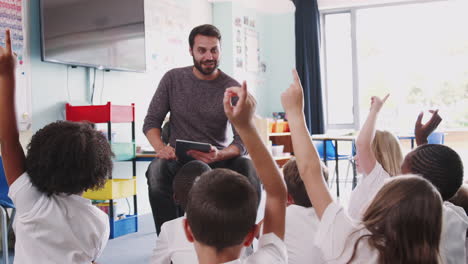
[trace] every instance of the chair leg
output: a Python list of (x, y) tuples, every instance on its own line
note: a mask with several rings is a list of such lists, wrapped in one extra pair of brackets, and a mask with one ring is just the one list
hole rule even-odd
[(8, 225), (7, 227), (8, 231), (12, 228), (12, 224), (14, 220), (14, 218), (16, 214), (16, 209), (14, 208), (12, 208), (12, 213), (9, 220)]
[(5, 208), (1, 206), (0, 205), (0, 210), (2, 237), (2, 241), (3, 259), (3, 263), (8, 264), (8, 238), (7, 219), (7, 212)]
[(328, 179), (328, 183), (330, 184), (328, 184), (330, 189), (334, 187), (333, 186), (335, 179), (336, 174), (336, 170), (333, 170), (333, 173), (331, 179)]
[(347, 170), (345, 171), (347, 171), (345, 179), (345, 183), (344, 185), (346, 188), (347, 184), (347, 183), (349, 175), (349, 171), (350, 165), (352, 161), (350, 159), (347, 166)]

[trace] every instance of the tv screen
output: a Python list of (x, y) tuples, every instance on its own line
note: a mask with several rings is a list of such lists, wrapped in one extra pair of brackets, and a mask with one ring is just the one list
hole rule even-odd
[(41, 0), (41, 30), (42, 60), (46, 61), (79, 66), (94, 67), (100, 69), (106, 69), (142, 72), (146, 70), (144, 12), (144, 0)]

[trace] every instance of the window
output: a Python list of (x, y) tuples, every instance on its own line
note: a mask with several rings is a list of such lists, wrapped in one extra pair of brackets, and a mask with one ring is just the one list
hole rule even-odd
[(353, 103), (353, 88), (352, 45), (350, 12), (326, 15), (324, 19), (325, 39), (326, 46), (325, 53), (325, 73), (326, 71), (325, 82), (326, 90), (325, 95), (327, 99), (327, 123), (334, 128), (353, 126), (354, 122)]
[[(445, 129), (468, 127), (468, 53), (468, 34), (466, 33), (468, 1), (454, 0), (416, 4), (354, 9), (349, 10), (345, 13), (324, 13), (325, 65), (328, 123), (330, 129), (337, 124), (345, 124), (350, 122), (349, 109), (350, 105), (354, 105), (353, 113), (359, 117), (353, 120), (366, 120), (372, 94), (382, 96), (390, 92), (391, 98), (382, 111), (381, 125), (387, 129), (408, 131), (412, 129), (417, 115), (420, 111), (437, 108), (443, 113)], [(354, 128), (359, 128), (361, 124), (357, 121)], [(345, 42), (348, 48), (344, 48)]]

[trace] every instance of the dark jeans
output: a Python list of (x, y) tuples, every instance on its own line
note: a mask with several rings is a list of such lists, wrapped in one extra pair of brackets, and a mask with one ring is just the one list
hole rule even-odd
[[(159, 235), (163, 223), (182, 216), (184, 212), (179, 207), (175, 205), (173, 198), (173, 192), (172, 185), (174, 177), (179, 169), (180, 169), (184, 166), (191, 166), (192, 162), (184, 164), (174, 160), (154, 159), (149, 166), (146, 174), (148, 185), (149, 198), (151, 206), (157, 234)], [(261, 189), (260, 182), (257, 176), (255, 169), (251, 160), (245, 157), (240, 156), (235, 158), (210, 164), (208, 165), (212, 168), (227, 168), (246, 176), (256, 189), (258, 194), (258, 200), (260, 203), (261, 193)]]

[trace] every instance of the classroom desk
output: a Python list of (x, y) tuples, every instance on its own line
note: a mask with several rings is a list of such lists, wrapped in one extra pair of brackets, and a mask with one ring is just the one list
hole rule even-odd
[[(339, 184), (338, 153), (338, 142), (341, 141), (351, 141), (353, 151), (355, 148), (355, 141), (356, 137), (354, 136), (337, 136), (322, 134), (316, 134), (311, 136), (312, 141), (313, 140), (318, 140), (323, 141), (323, 160), (326, 165), (327, 165), (327, 158), (326, 141), (334, 141), (335, 143), (335, 171), (336, 175), (337, 193), (337, 197), (339, 197)], [(357, 183), (357, 174), (355, 162), (352, 162), (353, 168), (353, 173), (352, 188), (354, 189)], [(355, 154), (354, 152), (353, 155)]]
[(150, 162), (154, 159), (156, 154), (154, 153), (137, 153), (135, 159), (137, 161), (145, 161)]
[(397, 136), (397, 138), (400, 140), (410, 140), (411, 142), (411, 149), (415, 149), (414, 148), (415, 135), (413, 134), (402, 134)]

